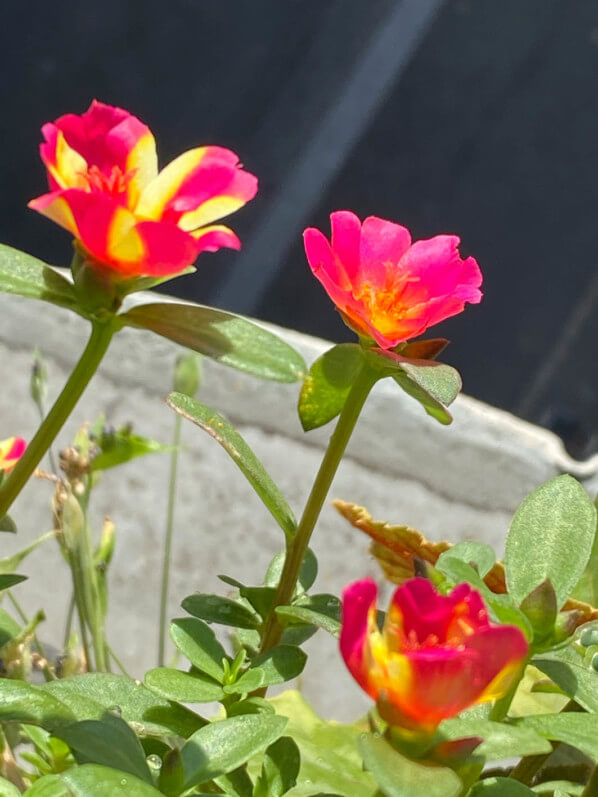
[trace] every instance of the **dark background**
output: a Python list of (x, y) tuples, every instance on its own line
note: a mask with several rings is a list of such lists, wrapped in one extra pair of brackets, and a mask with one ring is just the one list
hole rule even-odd
[(261, 182), (257, 199), (229, 220), (245, 244), (241, 254), (224, 251), (200, 257), (198, 274), (169, 283), (173, 292), (337, 340), (351, 338), (307, 266), (300, 243), (301, 229), (312, 224), (327, 230), (329, 211), (342, 208), (389, 218), (409, 226), (416, 239), (447, 231), (462, 236), (462, 252), (477, 257), (485, 276), (483, 303), (436, 329), (454, 340), (444, 359), (461, 369), (468, 393), (558, 431), (574, 455), (584, 457), (598, 450), (598, 277), (595, 269), (598, 244), (598, 3), (594, 0), (183, 0), (62, 0), (3, 0), (0, 36), (0, 105), (3, 115), (0, 167), (0, 239), (56, 264), (67, 264), (71, 252), (68, 236), (24, 207), (27, 201), (45, 190), (44, 172), (37, 156), (40, 125), (67, 111), (82, 112), (93, 97), (127, 108), (148, 123), (157, 137), (161, 164), (194, 145), (212, 143), (232, 147)]

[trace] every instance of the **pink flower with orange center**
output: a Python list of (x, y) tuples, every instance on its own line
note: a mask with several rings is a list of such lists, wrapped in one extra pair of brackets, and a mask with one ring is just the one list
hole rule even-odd
[(482, 296), (480, 289), (482, 277), (478, 264), (472, 256), (462, 260), (458, 249), (460, 240), (457, 236), (442, 235), (412, 243), (409, 231), (401, 225), (375, 217), (367, 217), (363, 223), (351, 211), (338, 211), (330, 215), (332, 233), (330, 243), (319, 229), (307, 228), (304, 233), (305, 250), (311, 269), (341, 313), (347, 324), (359, 334), (373, 339), (382, 349), (389, 349), (423, 333), (427, 328), (462, 311), (466, 303), (479, 303)]
[(199, 147), (183, 153), (159, 172), (154, 136), (146, 125), (123, 109), (94, 101), (83, 115), (67, 114), (41, 128), (46, 142), (39, 148), (47, 171), (51, 192), (30, 201), (29, 206), (66, 228), (78, 241), (86, 258), (123, 277), (168, 275), (178, 273), (191, 264), (202, 250), (214, 251), (222, 247), (240, 248), (239, 239), (229, 228), (213, 222), (239, 209), (254, 196), (257, 190), (257, 178), (242, 169), (237, 156), (230, 150), (215, 146)]
[(356, 582), (344, 590), (340, 649), (345, 663), (358, 684), (375, 700), (382, 717), (393, 726), (431, 731), (443, 720), (454, 716), (476, 703), (493, 701), (506, 692), (520, 672), (528, 652), (528, 644), (521, 630), (513, 626), (490, 624), (481, 595), (467, 584), (458, 585), (448, 596), (441, 596), (427, 579), (415, 578), (406, 582), (395, 591), (382, 631), (378, 628), (376, 603), (377, 589), (375, 582), (369, 579)]
[(12, 437), (0, 442), (0, 474), (10, 472), (14, 467), (26, 449), (26, 443), (24, 439), (17, 437)]

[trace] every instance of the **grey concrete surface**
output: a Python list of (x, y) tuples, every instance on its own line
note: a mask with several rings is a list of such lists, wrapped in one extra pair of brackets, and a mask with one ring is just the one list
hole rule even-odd
[[(568, 458), (556, 436), (465, 396), (456, 400), (453, 426), (441, 427), (393, 384), (378, 384), (366, 406), (329, 496), (365, 504), (375, 517), (414, 526), (433, 539), (479, 539), (494, 545), (500, 555), (510, 516), (526, 493), (558, 472), (568, 471), (598, 487), (596, 459), (582, 464)], [(218, 444), (190, 423), (184, 423), (174, 552), (170, 615), (177, 616), (182, 597), (196, 590), (227, 592), (216, 574), (225, 573), (249, 583), (259, 583), (269, 559), (282, 547), (282, 535), (237, 469)], [(140, 459), (106, 474), (95, 494), (92, 516), (98, 529), (104, 514), (110, 514), (117, 526), (117, 547), (110, 574), (109, 638), (127, 666), (137, 676), (155, 664), (161, 546), (164, 532), (169, 457), (161, 455)], [(303, 434), (295, 410), (299, 386), (264, 383), (212, 362), (206, 362), (200, 399), (229, 416), (254, 449), (299, 514), (332, 427)], [(147, 332), (125, 329), (114, 341), (103, 364), (59, 438), (59, 448), (69, 444), (78, 425), (104, 412), (111, 423), (133, 422), (137, 432), (169, 443), (175, 418), (162, 399), (169, 391), (176, 346)], [(37, 411), (27, 396), (32, 348), (41, 348), (49, 369), (50, 399), (56, 395), (83, 347), (87, 331), (85, 321), (52, 306), (0, 295), (0, 439), (15, 433), (29, 439), (37, 428)], [(312, 543), (321, 563), (317, 589), (338, 593), (347, 582), (366, 575), (379, 576), (376, 565), (367, 554), (368, 543), (327, 504)], [(299, 685), (324, 716), (347, 719), (357, 716), (369, 705), (343, 669), (333, 640), (322, 633), (310, 645), (312, 656)], [(70, 592), (67, 568), (52, 540), (36, 551), (19, 569), (31, 577), (17, 591), (29, 613), (43, 606), (49, 615), (40, 636), (59, 645)], [(52, 488), (47, 482), (32, 481), (22, 493), (12, 511), (19, 528), (18, 536), (2, 535), (0, 555), (7, 555), (51, 527), (50, 503)], [(278, 332), (311, 362), (331, 344), (280, 328)]]

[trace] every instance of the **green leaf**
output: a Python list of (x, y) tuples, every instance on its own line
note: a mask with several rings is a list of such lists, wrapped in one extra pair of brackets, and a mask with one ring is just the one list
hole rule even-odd
[(265, 753), (261, 773), (255, 785), (253, 797), (281, 797), (289, 791), (296, 783), (300, 767), (300, 752), (296, 743), (290, 736), (284, 736), (268, 747)]
[(305, 362), (297, 352), (270, 331), (246, 319), (227, 312), (199, 305), (172, 302), (145, 304), (134, 307), (118, 317), (120, 324), (148, 329), (171, 340), (225, 364), (263, 379), (284, 382), (294, 382), (300, 380), (306, 372)]
[(454, 771), (448, 768), (424, 765), (403, 756), (393, 749), (383, 738), (368, 734), (363, 734), (358, 741), (358, 747), (363, 757), (364, 762), (387, 797), (457, 797), (462, 793), (463, 785)]
[(462, 386), (461, 377), (455, 369), (447, 365), (430, 360), (408, 358), (391, 351), (371, 350), (367, 355), (377, 368), (387, 369), (389, 374), (405, 392), (421, 404), (427, 413), (446, 426), (452, 422), (452, 417), (446, 408), (457, 398)]
[(8, 589), (23, 581), (27, 580), (27, 576), (15, 574), (0, 574), (0, 591)]
[(121, 795), (128, 797), (160, 797), (161, 793), (152, 786), (128, 773), (96, 764), (88, 764), (81, 766), (74, 767), (60, 775), (52, 775), (46, 776), (37, 781), (26, 793), (30, 797), (103, 797)]
[(56, 697), (48, 693), (41, 687), (36, 687), (25, 682), (16, 680), (2, 679), (0, 691), (0, 722), (14, 721), (29, 724), (40, 725), (49, 730), (53, 730), (77, 720), (69, 707)]
[(450, 741), (467, 738), (478, 737), (482, 739), (481, 744), (474, 751), (475, 756), (482, 756), (488, 761), (497, 761), (513, 757), (542, 754), (550, 752), (552, 748), (549, 742), (532, 728), (524, 728), (514, 725), (481, 719), (455, 718), (443, 721), (439, 727), (439, 732), (444, 740)]
[(8, 642), (18, 636), (21, 630), (20, 626), (4, 609), (0, 608), (0, 649)]
[(584, 658), (571, 644), (560, 649), (542, 654), (533, 658), (533, 664), (544, 673), (570, 697), (580, 704), (586, 711), (598, 713), (598, 673), (590, 666), (584, 662)]
[[(316, 556), (311, 549), (308, 549), (301, 566), (298, 581), (298, 585), (299, 591), (306, 592), (310, 589), (317, 577), (318, 569), (318, 564)], [(267, 570), (264, 581), (264, 586), (274, 587), (278, 586), (284, 565), (286, 554), (284, 550), (275, 556), (270, 563)]]
[(299, 623), (312, 624), (327, 631), (334, 636), (339, 637), (341, 625), (340, 618), (340, 601), (335, 595), (319, 594), (317, 595), (307, 596), (291, 606), (281, 606), (276, 608), (276, 613), (280, 620), (287, 624)]
[(150, 454), (161, 453), (172, 451), (172, 446), (161, 444), (156, 441), (133, 434), (126, 427), (111, 433), (103, 433), (97, 441), (100, 448), (100, 453), (93, 457), (91, 466), (93, 471), (105, 470), (128, 462), (134, 458)]
[(244, 714), (248, 714), (275, 713), (273, 707), (267, 699), (259, 697), (251, 697), (238, 701), (232, 704), (228, 711), (228, 716), (236, 716)]
[(291, 680), (299, 676), (303, 670), (307, 659), (306, 655), (300, 648), (289, 645), (279, 645), (257, 657), (253, 660), (250, 668), (235, 683), (224, 687), (225, 693), (246, 693), (262, 686), (269, 686), (283, 683)]
[(436, 568), (449, 579), (452, 584), (469, 583), (481, 593), (488, 608), (491, 618), (500, 623), (517, 625), (523, 631), (528, 639), (532, 638), (533, 633), (530, 622), (520, 609), (515, 605), (511, 596), (507, 594), (495, 594), (487, 586), (476, 570), (468, 564), (461, 560), (450, 556), (445, 558), (441, 555), (436, 564)]
[(529, 620), (533, 630), (534, 638), (534, 643), (541, 643), (545, 640), (550, 644), (554, 629), (558, 613), (557, 604), (557, 597), (550, 579), (546, 579), (527, 595), (520, 604), (520, 608)]
[(1, 797), (21, 797), (21, 793), (17, 787), (9, 781), (1, 777), (0, 778), (0, 793)]
[(40, 299), (75, 311), (84, 315), (79, 306), (73, 285), (55, 269), (34, 257), (18, 250), (0, 244), (0, 291), (35, 299)]
[(557, 596), (557, 604), (559, 608), (563, 605), (578, 582), (588, 562), (596, 529), (596, 510), (580, 483), (568, 475), (561, 475), (545, 483), (525, 499), (516, 512), (511, 524), (506, 544), (505, 568), (508, 591), (518, 604), (543, 581), (550, 578)]
[(220, 685), (209, 679), (199, 674), (193, 674), (165, 667), (159, 667), (146, 672), (144, 679), (145, 685), (154, 692), (164, 698), (183, 703), (197, 703), (217, 701), (221, 700), (224, 694)]
[(106, 710), (118, 709), (122, 719), (136, 727), (141, 735), (161, 736), (175, 734), (186, 738), (206, 722), (200, 717), (184, 707), (163, 699), (144, 686), (124, 676), (105, 673), (88, 673), (43, 684), (39, 689), (56, 697), (69, 708), (77, 720), (101, 719)]
[(93, 763), (111, 767), (136, 776), (145, 781), (151, 783), (151, 776), (143, 749), (137, 737), (126, 722), (119, 717), (106, 712), (101, 720), (84, 720), (71, 724), (55, 733), (69, 745), (79, 764)]
[(182, 602), (182, 608), (192, 615), (209, 623), (217, 623), (238, 628), (255, 629), (260, 626), (260, 618), (246, 607), (233, 600), (216, 595), (197, 593), (185, 598)]
[(251, 757), (281, 736), (287, 723), (286, 719), (275, 715), (243, 715), (208, 724), (190, 737), (180, 751), (185, 775), (184, 789), (188, 789), (197, 784), (201, 784), (232, 771), (244, 763)]
[(536, 793), (528, 787), (518, 781), (509, 778), (491, 777), (479, 782), (474, 785), (469, 793), (469, 797), (500, 797), (533, 797)]
[[(571, 595), (572, 598), (588, 603), (593, 606), (598, 606), (598, 534), (596, 532), (589, 560), (579, 582), (575, 587)], [(598, 497), (595, 502), (595, 506), (597, 505)]]
[(247, 587), (240, 584), (239, 589), (240, 596), (249, 602), (258, 614), (264, 619), (268, 617), (272, 609), (276, 596), (277, 588), (264, 586), (258, 587)]
[(546, 781), (532, 788), (533, 793), (553, 797), (576, 797), (582, 795), (584, 790), (584, 784), (561, 780), (554, 781)]
[(174, 620), (170, 627), (170, 636), (175, 645), (191, 663), (196, 668), (222, 684), (224, 677), (224, 669), (221, 661), (227, 658), (224, 649), (217, 640), (212, 630), (201, 620), (194, 618), (180, 618)]
[[(9, 574), (13, 573), (20, 563), (32, 552), (40, 545), (47, 540), (56, 537), (55, 533), (53, 531), (42, 535), (35, 540), (23, 549), (8, 557), (0, 559), (0, 574)], [(20, 576), (21, 580), (27, 577)]]
[(284, 497), (252, 450), (229, 422), (213, 410), (188, 396), (172, 392), (166, 401), (176, 412), (202, 428), (220, 444), (230, 456), (250, 483), (255, 491), (287, 536), (294, 534), (296, 523), (294, 516)]
[(454, 558), (473, 566), (481, 578), (484, 578), (494, 565), (496, 560), (495, 552), (491, 546), (484, 543), (473, 541), (463, 541), (457, 543), (447, 550), (442, 552), (438, 560), (440, 562), (444, 561), (449, 558)]
[(530, 715), (514, 721), (521, 727), (531, 728), (541, 735), (550, 740), (563, 742), (577, 749), (594, 760), (598, 762), (598, 715), (578, 712), (563, 712), (558, 714)]
[(361, 369), (364, 361), (363, 349), (359, 344), (345, 343), (334, 346), (312, 364), (301, 389), (298, 406), (299, 416), (304, 430), (308, 431), (323, 426), (334, 418), (341, 412), (351, 388)]
[(17, 534), (17, 526), (12, 517), (8, 515), (4, 515), (3, 517), (0, 517), (0, 532), (10, 533)]
[[(363, 770), (363, 763), (356, 746), (361, 730), (354, 726), (326, 722), (320, 719), (297, 691), (289, 690), (269, 700), (278, 713), (290, 719), (286, 733), (295, 740), (301, 752), (301, 767), (297, 785), (289, 794), (300, 794), (311, 797), (316, 794), (337, 795), (344, 797), (372, 797), (375, 790), (375, 783), (371, 774)], [(261, 768), (259, 760), (252, 771), (258, 776)]]
[(234, 797), (253, 797), (253, 783), (244, 767), (239, 767), (231, 772), (214, 778), (214, 783), (222, 789), (225, 793)]

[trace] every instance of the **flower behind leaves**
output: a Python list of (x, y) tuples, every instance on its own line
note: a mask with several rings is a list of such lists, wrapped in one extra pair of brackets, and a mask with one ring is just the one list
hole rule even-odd
[(12, 437), (0, 442), (0, 474), (10, 472), (14, 467), (26, 449), (26, 443), (24, 439), (17, 437)]
[(413, 578), (395, 590), (382, 631), (377, 627), (376, 582), (366, 579), (352, 584), (344, 592), (340, 650), (346, 665), (358, 684), (376, 701), (381, 716), (392, 725), (413, 729), (432, 730), (444, 719), (455, 716), (474, 704), (496, 700), (507, 691), (520, 671), (528, 650), (528, 644), (522, 632), (514, 626), (490, 624), (481, 595), (467, 584), (459, 584), (448, 596), (441, 596), (427, 579)]

